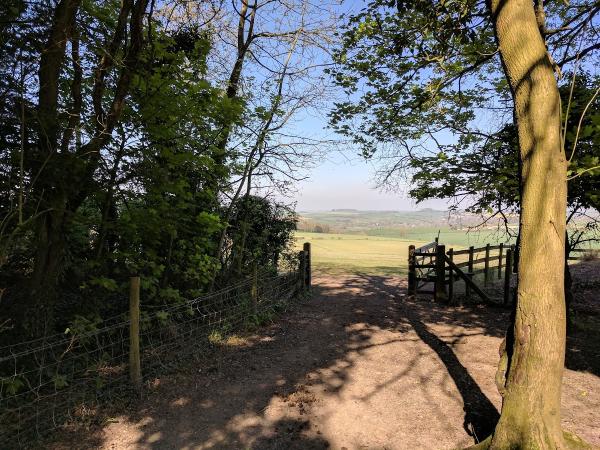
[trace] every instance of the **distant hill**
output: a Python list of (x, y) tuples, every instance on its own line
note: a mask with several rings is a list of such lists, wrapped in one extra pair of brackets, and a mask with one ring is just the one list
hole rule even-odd
[[(476, 230), (472, 230), (485, 222), (481, 216), (462, 212), (451, 212), (425, 208), (417, 211), (364, 211), (353, 209), (336, 209), (328, 211), (310, 211), (299, 212), (300, 219), (298, 225), (300, 231), (320, 233), (331, 233), (352, 234), (432, 241), (439, 235), (444, 242), (450, 242), (463, 245), (476, 243), (480, 241), (491, 242), (506, 241), (505, 228), (499, 221), (490, 220)], [(510, 217), (511, 226), (516, 227), (517, 217)]]
[[(350, 233), (358, 232), (363, 233), (379, 230), (392, 229), (396, 230), (420, 228), (437, 229), (467, 229), (480, 225), (483, 221), (482, 216), (461, 212), (451, 212), (425, 208), (417, 211), (364, 211), (353, 209), (334, 209), (330, 211), (309, 211), (299, 212), (301, 223), (311, 223), (313, 226), (317, 224), (325, 226), (333, 232)], [(486, 223), (487, 228), (497, 228), (497, 222)], [(514, 223), (518, 222), (515, 217)]]

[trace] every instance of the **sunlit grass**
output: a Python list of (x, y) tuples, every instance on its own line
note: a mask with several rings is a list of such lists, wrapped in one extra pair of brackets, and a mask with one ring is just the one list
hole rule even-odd
[(313, 233), (298, 231), (296, 235), (296, 245), (299, 250), (304, 242), (310, 242), (312, 250), (312, 267), (322, 272), (333, 273), (360, 272), (370, 274), (393, 275), (403, 275), (407, 273), (408, 247), (411, 243), (418, 246), (428, 243), (424, 241), (412, 241), (405, 239), (361, 235)]

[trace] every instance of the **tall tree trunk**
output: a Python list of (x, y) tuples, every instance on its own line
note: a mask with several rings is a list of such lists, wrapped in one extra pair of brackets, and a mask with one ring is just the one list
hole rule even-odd
[(46, 211), (41, 214), (36, 224), (37, 250), (32, 278), (33, 293), (30, 297), (34, 305), (43, 305), (40, 299), (48, 296), (55, 284), (65, 247), (64, 230), (64, 222), (67, 203), (64, 181), (61, 177), (62, 166), (58, 160), (57, 148), (60, 135), (58, 115), (59, 81), (61, 69), (65, 58), (66, 45), (74, 29), (76, 15), (80, 4), (80, 0), (61, 0), (56, 7), (47, 43), (41, 55), (39, 71), (39, 98), (38, 109), (39, 143), (39, 154), (33, 167), (35, 172), (44, 172), (40, 178), (36, 188), (39, 193), (40, 203)]
[(561, 389), (564, 364), (566, 333), (566, 320), (564, 294), (564, 266), (567, 189), (566, 176), (567, 164), (560, 137), (560, 107), (558, 87), (543, 37), (540, 33), (533, 4), (530, 0), (491, 0), (492, 18), (505, 72), (513, 96), (522, 165), (522, 185), (519, 264), (516, 311), (514, 321), (514, 338), (508, 346), (508, 369), (503, 396), (501, 416), (494, 433), (481, 447), (493, 449), (549, 449), (570, 448), (570, 440), (566, 439), (560, 424)]
[[(107, 42), (107, 50), (101, 59), (95, 72), (92, 100), (97, 126), (94, 134), (87, 144), (77, 147), (75, 152), (68, 151), (72, 133), (73, 123), (63, 131), (62, 152), (57, 152), (61, 132), (58, 117), (59, 79), (65, 55), (66, 44), (75, 29), (76, 16), (81, 0), (61, 0), (56, 7), (47, 45), (41, 56), (39, 74), (39, 95), (38, 118), (40, 133), (40, 152), (38, 164), (34, 171), (41, 174), (36, 189), (42, 211), (36, 225), (37, 251), (31, 285), (32, 289), (31, 301), (34, 306), (45, 304), (51, 309), (49, 300), (56, 285), (62, 263), (67, 250), (66, 233), (77, 210), (95, 188), (93, 177), (100, 160), (100, 151), (109, 140), (121, 115), (143, 44), (143, 17), (149, 0), (126, 0), (122, 2), (116, 27), (111, 39)], [(108, 111), (103, 111), (102, 100), (107, 72), (114, 68), (114, 57), (120, 47), (125, 50), (125, 59), (118, 73), (116, 85)], [(74, 110), (77, 114), (80, 104), (78, 78), (81, 74), (76, 75), (72, 92)], [(129, 17), (129, 32), (127, 37), (127, 25)], [(79, 59), (78, 48), (75, 59)]]

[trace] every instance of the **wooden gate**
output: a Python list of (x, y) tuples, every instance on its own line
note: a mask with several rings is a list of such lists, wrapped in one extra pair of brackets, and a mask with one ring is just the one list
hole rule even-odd
[[(462, 280), (465, 284), (465, 295), (468, 299), (474, 291), (484, 302), (492, 302), (489, 297), (474, 280), (474, 275), (483, 274), (483, 285), (487, 286), (494, 278), (500, 279), (504, 278), (503, 303), (508, 305), (510, 298), (510, 279), (513, 272), (514, 246), (502, 243), (497, 245), (487, 244), (479, 249), (472, 246), (467, 249), (455, 250), (451, 247), (447, 252), (445, 245), (441, 244), (436, 241), (417, 248), (413, 245), (409, 246), (408, 264), (409, 268), (408, 283), (409, 295), (424, 293), (433, 295), (436, 301), (453, 302), (455, 295), (455, 282)], [(433, 283), (433, 290), (422, 289), (427, 285)]]

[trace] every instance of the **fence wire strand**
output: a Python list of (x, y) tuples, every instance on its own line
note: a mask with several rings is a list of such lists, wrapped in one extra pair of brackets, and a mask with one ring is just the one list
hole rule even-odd
[[(130, 390), (128, 361), (129, 355), (129, 322), (121, 315), (104, 321), (102, 326), (78, 332), (64, 333), (0, 347), (0, 442), (16, 447), (28, 445), (53, 430), (71, 422), (84, 419), (105, 402)], [(175, 367), (191, 355), (200, 353), (217, 336), (221, 337), (261, 318), (267, 317), (286, 307), (301, 291), (302, 279), (298, 270), (282, 274), (258, 272), (255, 295), (252, 299), (253, 280), (247, 279), (217, 291), (180, 304), (160, 306), (142, 304), (140, 324), (140, 356), (143, 377), (147, 380)]]

